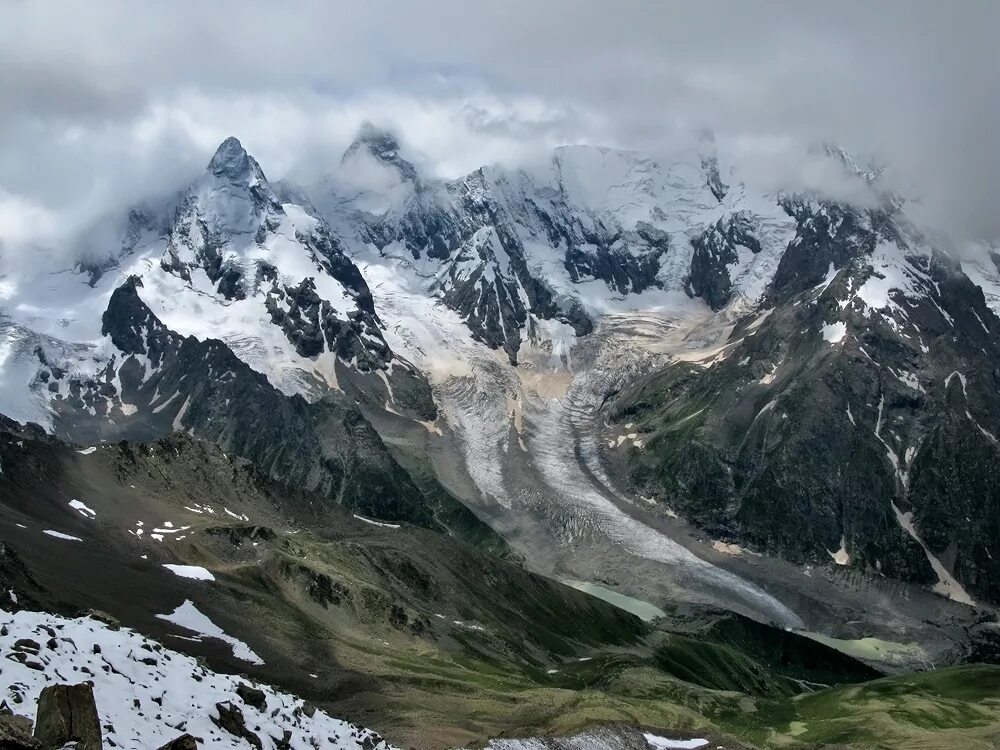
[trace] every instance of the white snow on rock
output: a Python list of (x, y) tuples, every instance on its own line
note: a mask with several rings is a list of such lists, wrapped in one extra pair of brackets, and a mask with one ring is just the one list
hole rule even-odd
[(67, 504), (86, 518), (92, 519), (96, 517), (96, 512), (81, 501), (77, 499), (73, 499)]
[(296, 750), (310, 750), (321, 747), (337, 750), (390, 750), (391, 746), (375, 733), (316, 710), (312, 717), (305, 715), (303, 700), (263, 684), (252, 685), (265, 693), (266, 706), (262, 711), (242, 701), (235, 690), (248, 680), (207, 670), (192, 657), (170, 650), (128, 629), (110, 630), (105, 624), (86, 618), (71, 619), (45, 613), (25, 611), (10, 613), (0, 609), (0, 621), (5, 628), (0, 635), (0, 650), (10, 654), (15, 641), (27, 637), (42, 645), (38, 655), (29, 659), (42, 669), (35, 669), (19, 662), (4, 660), (0, 680), (1, 697), (15, 713), (34, 719), (37, 699), (45, 685), (92, 681), (106, 747), (112, 742), (125, 750), (144, 750), (162, 745), (186, 732), (204, 740), (204, 746), (224, 750), (245, 750), (249, 743), (217, 727), (211, 720), (219, 717), (215, 704), (229, 702), (243, 712), (248, 728), (260, 738), (264, 750), (274, 750), (286, 731), (291, 732), (290, 747)]
[(79, 537), (78, 537), (54, 530), (49, 530), (47, 529), (42, 532), (49, 536), (60, 539), (70, 541), (84, 541)]
[(644, 737), (652, 750), (695, 750), (709, 744), (709, 740), (700, 738), (681, 740), (664, 738), (654, 734), (648, 733), (644, 733)]
[(824, 324), (822, 330), (822, 335), (824, 340), (831, 343), (839, 343), (845, 337), (847, 328), (845, 322), (835, 322), (831, 324)]
[(401, 528), (399, 524), (386, 523), (367, 518), (357, 514), (353, 514), (354, 518), (356, 519), (372, 525), (385, 528), (397, 529)]
[(204, 614), (196, 608), (190, 600), (186, 600), (169, 614), (156, 615), (157, 618), (173, 623), (186, 630), (197, 633), (204, 637), (215, 638), (229, 644), (235, 657), (253, 664), (262, 665), (263, 661), (247, 644), (227, 634)]
[(959, 249), (959, 254), (962, 258), (961, 263), (961, 270), (977, 285), (982, 289), (986, 303), (996, 313), (1000, 316), (1000, 271), (994, 259), (1000, 251), (1000, 247), (991, 247), (985, 243), (979, 242), (973, 242)]
[(163, 567), (180, 577), (196, 580), (215, 581), (215, 577), (210, 571), (203, 567), (198, 566), (175, 564), (164, 564)]
[(947, 390), (953, 378), (957, 377), (961, 384), (963, 395), (967, 398), (967, 383), (966, 376), (962, 373), (958, 371), (954, 371), (945, 378), (944, 385)]
[(846, 566), (850, 564), (851, 558), (846, 548), (846, 537), (842, 536), (840, 543), (840, 548), (835, 552), (831, 552), (827, 550), (828, 553), (836, 564), (842, 566)]
[(912, 512), (901, 512), (893, 502), (892, 507), (899, 524), (907, 532), (910, 537), (920, 545), (939, 580), (932, 588), (935, 593), (958, 602), (971, 606), (975, 606), (975, 602), (948, 570), (930, 550), (919, 535), (912, 517)]
[(91, 446), (93, 447), (88, 447), (84, 449), (78, 450), (77, 453), (84, 455), (89, 455), (95, 452), (98, 448)]

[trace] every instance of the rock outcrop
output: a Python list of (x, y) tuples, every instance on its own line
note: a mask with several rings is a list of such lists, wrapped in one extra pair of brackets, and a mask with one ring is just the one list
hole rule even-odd
[(60, 684), (44, 687), (39, 697), (33, 737), (44, 746), (60, 748), (75, 742), (78, 750), (102, 750), (103, 746), (101, 728), (92, 686), (89, 682), (74, 685)]

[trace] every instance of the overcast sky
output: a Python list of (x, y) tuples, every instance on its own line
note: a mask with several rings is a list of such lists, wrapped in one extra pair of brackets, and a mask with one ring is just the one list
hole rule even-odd
[(111, 209), (193, 178), (225, 135), (237, 135), (272, 177), (307, 179), (335, 163), (363, 119), (391, 128), (439, 174), (457, 175), (489, 161), (515, 162), (563, 142), (591, 142), (663, 153), (700, 126), (714, 129), (722, 156), (744, 160), (765, 179), (784, 179), (798, 168), (795, 156), (811, 143), (830, 140), (887, 165), (892, 184), (921, 199), (921, 217), (960, 235), (1000, 238), (1000, 3), (995, 0), (835, 2), (655, 2), (651, 0), (494, 0), (490, 2), (276, 2), (272, 0), (141, 2), (0, 0), (0, 238), (9, 248), (25, 241), (54, 241)]

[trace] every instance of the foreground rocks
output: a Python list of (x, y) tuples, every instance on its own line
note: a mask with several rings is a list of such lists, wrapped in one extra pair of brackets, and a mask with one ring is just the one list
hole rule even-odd
[(41, 746), (32, 736), (32, 723), (29, 719), (10, 713), (5, 704), (0, 711), (0, 750), (40, 750)]
[(77, 750), (103, 750), (102, 735), (92, 685), (87, 682), (75, 685), (58, 684), (45, 687), (39, 697), (34, 733), (34, 737), (41, 746), (52, 747), (62, 747), (69, 743), (76, 743)]
[(158, 750), (197, 750), (197, 739), (189, 734), (184, 734), (179, 737), (161, 746)]
[(221, 729), (237, 737), (243, 738), (258, 750), (262, 750), (262, 743), (259, 737), (247, 728), (245, 718), (241, 708), (230, 702), (220, 702), (216, 704), (216, 709), (219, 715), (219, 719), (212, 718), (213, 723)]

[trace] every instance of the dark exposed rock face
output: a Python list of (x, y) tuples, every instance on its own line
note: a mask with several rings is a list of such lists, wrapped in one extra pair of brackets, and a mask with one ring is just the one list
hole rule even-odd
[[(30, 606), (38, 595), (45, 591), (32, 574), (16, 551), (7, 544), (0, 541), (0, 585), (9, 592), (14, 592), (18, 600), (5, 603), (6, 609), (16, 609), (22, 606)], [(0, 418), (0, 428), (6, 430), (12, 427), (16, 430), (15, 434), (24, 434), (16, 425), (5, 418)], [(28, 439), (38, 439), (37, 433)], [(0, 436), (0, 445), (5, 442), (4, 438)]]
[[(923, 545), (974, 598), (1000, 599), (1000, 543), (996, 534), (1000, 505), (995, 477), (1000, 476), (996, 425), (1000, 424), (1000, 321), (986, 305), (981, 291), (946, 257), (915, 246), (894, 221), (890, 210), (870, 211), (800, 201), (787, 206), (798, 222), (798, 235), (782, 259), (767, 297), (774, 307), (764, 318), (737, 325), (724, 359), (706, 370), (680, 362), (647, 379), (616, 400), (611, 413), (647, 433), (644, 449), (630, 458), (629, 473), (638, 490), (652, 494), (688, 516), (717, 538), (737, 540), (800, 562), (831, 564), (834, 551), (844, 548), (853, 567), (924, 584), (939, 583)], [(901, 521), (908, 512), (921, 541), (914, 540)]]
[(197, 750), (198, 745), (196, 738), (186, 733), (163, 745), (157, 750)]
[(691, 240), (693, 252), (686, 290), (689, 295), (703, 298), (713, 310), (719, 310), (731, 300), (732, 288), (729, 267), (739, 262), (741, 250), (754, 254), (761, 252), (761, 244), (756, 235), (757, 227), (753, 217), (746, 212), (741, 211), (721, 220)]
[[(219, 341), (177, 336), (159, 321), (137, 294), (142, 282), (134, 278), (114, 292), (104, 317), (103, 331), (124, 354), (123, 361), (111, 361), (96, 381), (71, 383), (68, 396), (54, 401), (60, 415), (59, 433), (86, 444), (103, 439), (154, 439), (177, 429), (189, 431), (251, 461), (276, 480), (377, 517), (431, 524), (430, 515), (417, 488), (388, 453), (377, 434), (352, 403), (332, 393), (313, 404), (298, 396), (289, 397), (276, 390), (263, 375), (252, 370)], [(120, 413), (119, 403), (135, 405), (133, 414)], [(105, 417), (114, 414), (113, 423)]]
[(560, 319), (572, 326), (579, 335), (592, 331), (592, 322), (578, 305), (558, 302), (550, 288), (528, 270), (523, 243), (500, 197), (496, 194), (484, 171), (479, 170), (463, 180), (448, 185), (446, 192), (418, 192), (404, 217), (394, 224), (377, 224), (366, 229), (366, 238), (381, 249), (393, 240), (402, 242), (415, 259), (426, 257), (442, 261), (437, 287), (444, 302), (464, 318), (475, 338), (494, 348), (502, 348), (515, 364), (529, 314), (546, 319)]
[[(268, 312), (273, 323), (281, 328), (300, 356), (307, 357), (315, 357), (324, 351), (324, 338), (319, 319), (324, 313), (329, 314), (329, 305), (316, 294), (314, 280), (306, 279), (297, 287), (276, 288), (268, 295), (266, 303)], [(322, 310), (325, 303), (327, 310)]]
[(403, 158), (400, 154), (400, 145), (392, 134), (367, 122), (362, 125), (361, 132), (342, 157), (342, 161), (347, 161), (359, 151), (366, 151), (378, 162), (396, 169), (403, 180), (417, 182), (417, 173), (413, 164)]
[(32, 723), (30, 719), (0, 710), (0, 750), (42, 750), (43, 745), (32, 736)]
[(721, 203), (729, 192), (729, 186), (723, 180), (721, 176), (714, 135), (710, 130), (706, 130), (701, 133), (700, 155), (700, 162), (706, 184), (716, 199)]
[(550, 240), (555, 244), (566, 243), (565, 264), (572, 280), (578, 282), (592, 278), (604, 281), (610, 288), (620, 294), (637, 293), (658, 285), (657, 277), (661, 257), (670, 248), (666, 233), (642, 222), (634, 232), (599, 225), (596, 231), (585, 230), (571, 223), (557, 224), (550, 219)]
[(225, 538), (232, 545), (238, 547), (245, 543), (266, 542), (272, 541), (278, 536), (272, 529), (262, 526), (239, 525), (233, 526), (228, 525), (207, 528), (205, 532), (211, 535)]
[(219, 715), (218, 719), (211, 717), (212, 722), (221, 729), (236, 737), (244, 739), (252, 746), (258, 750), (262, 750), (263, 745), (259, 736), (247, 728), (245, 717), (241, 709), (231, 702), (221, 702), (216, 704), (216, 709)]
[(702, 156), (701, 161), (701, 165), (706, 177), (706, 183), (714, 196), (718, 201), (722, 202), (729, 190), (729, 186), (722, 179), (719, 170), (718, 159), (713, 155), (709, 156)]
[(101, 729), (92, 687), (88, 682), (75, 685), (58, 684), (44, 687), (39, 697), (34, 732), (35, 739), (44, 746), (61, 748), (69, 743), (75, 743), (80, 750), (99, 750), (103, 747)]
[(336, 581), (328, 575), (301, 564), (283, 561), (280, 568), (282, 576), (295, 581), (302, 586), (309, 598), (326, 609), (331, 605), (338, 606), (351, 594), (349, 590), (341, 581)]
[(237, 687), (237, 694), (247, 705), (252, 706), (260, 710), (265, 710), (266, 706), (266, 697), (264, 692), (244, 683), (240, 683)]
[(768, 293), (768, 304), (775, 304), (789, 301), (793, 296), (822, 282), (828, 274), (831, 266), (836, 270), (843, 268), (850, 260), (870, 255), (880, 241), (905, 243), (892, 217), (891, 208), (887, 206), (877, 209), (861, 209), (844, 204), (826, 201), (817, 202), (788, 196), (782, 202), (783, 209), (797, 221), (797, 233), (782, 256)]
[(317, 294), (315, 280), (308, 278), (296, 286), (274, 286), (266, 298), (266, 307), (273, 323), (281, 328), (300, 356), (315, 357), (327, 350), (335, 353), (344, 361), (353, 362), (362, 373), (383, 367), (392, 359), (392, 353), (384, 341), (372, 312), (357, 310), (348, 313), (346, 319), (339, 317), (329, 303)]

